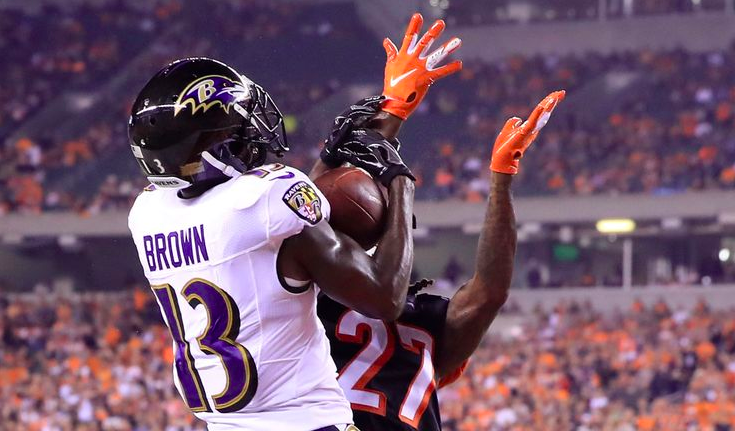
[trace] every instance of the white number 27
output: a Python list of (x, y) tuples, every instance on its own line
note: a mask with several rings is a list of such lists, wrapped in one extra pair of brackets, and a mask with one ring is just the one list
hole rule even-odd
[[(353, 408), (384, 416), (386, 415), (386, 395), (379, 391), (367, 389), (366, 386), (390, 359), (395, 351), (395, 340), (386, 323), (376, 319), (371, 319), (351, 310), (342, 315), (336, 326), (336, 337), (343, 342), (363, 344), (363, 339), (367, 338), (367, 342), (354, 358), (341, 370), (338, 380)], [(396, 327), (401, 348), (421, 356), (421, 363), (400, 406), (399, 415), (400, 420), (417, 428), (435, 388), (434, 371), (432, 359), (434, 345), (433, 338), (428, 332), (418, 327), (396, 323)]]

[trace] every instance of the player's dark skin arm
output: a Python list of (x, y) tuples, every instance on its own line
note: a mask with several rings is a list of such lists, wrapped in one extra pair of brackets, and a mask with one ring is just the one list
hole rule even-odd
[(390, 183), (387, 222), (388, 228), (381, 238), (375, 253), (371, 258), (355, 241), (343, 234), (335, 231), (326, 222), (322, 222), (284, 241), (279, 258), (279, 269), (284, 276), (298, 280), (313, 280), (328, 296), (368, 317), (391, 321), (397, 319), (404, 307), (414, 255), (411, 232), (414, 190), (414, 182), (405, 176), (398, 176)]
[(516, 244), (516, 227), (510, 187), (513, 176), (492, 171), (491, 178), (491, 191), (478, 244), (474, 276), (459, 289), (449, 302), (445, 327), (441, 344), (437, 352), (436, 371), (439, 377), (445, 376), (458, 368), (477, 348), (487, 330), (508, 297), (512, 275)]
[(550, 93), (538, 104), (525, 122), (516, 116), (508, 119), (495, 141), (490, 165), (491, 175), (491, 191), (479, 240), (474, 275), (471, 280), (461, 287), (449, 302), (444, 331), (435, 362), (437, 373), (440, 377), (445, 376), (457, 369), (476, 349), (490, 325), (507, 299), (509, 292), (516, 246), (516, 227), (510, 187), (513, 175), (517, 173), (519, 161), (546, 123), (557, 104), (565, 98), (565, 91), (561, 90)]
[[(366, 127), (378, 132), (387, 139), (393, 139), (397, 136), (403, 121), (402, 119), (394, 115), (384, 111), (379, 111), (366, 125)], [(321, 159), (317, 159), (309, 174), (310, 179), (314, 180), (330, 169), (327, 165), (322, 162)]]

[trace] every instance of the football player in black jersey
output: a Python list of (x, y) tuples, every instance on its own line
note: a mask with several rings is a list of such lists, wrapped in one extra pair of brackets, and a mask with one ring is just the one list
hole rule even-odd
[[(417, 293), (430, 282), (423, 280), (410, 288), (404, 311), (397, 321), (389, 322), (368, 318), (323, 295), (319, 299), (317, 312), (324, 325), (331, 344), (331, 353), (339, 371), (339, 382), (352, 406), (355, 424), (363, 431), (411, 430), (438, 431), (441, 425), (436, 389), (457, 379), (508, 296), (515, 252), (516, 233), (510, 186), (524, 152), (535, 139), (556, 106), (564, 97), (564, 91), (557, 91), (547, 96), (534, 110), (526, 122), (515, 116), (506, 122), (494, 144), (490, 166), (491, 174), (490, 195), (478, 244), (474, 275), (449, 299), (440, 296)], [(324, 153), (335, 147), (369, 145), (370, 137), (354, 135), (339, 127), (346, 121), (360, 125), (369, 114), (375, 103), (374, 99), (368, 103), (355, 105), (337, 119), (335, 130), (326, 143)], [(342, 142), (334, 142), (334, 135), (340, 135)], [(317, 172), (327, 168), (317, 166)]]
[[(417, 292), (429, 282), (419, 282), (410, 289), (404, 311), (397, 321), (389, 322), (368, 318), (323, 295), (319, 299), (318, 312), (331, 343), (332, 354), (339, 371), (339, 382), (352, 405), (355, 423), (362, 431), (379, 430), (441, 430), (441, 424), (436, 388), (457, 379), (506, 299), (511, 280), (516, 239), (515, 223), (510, 190), (513, 175), (517, 173), (519, 160), (548, 120), (554, 108), (564, 97), (564, 90), (548, 95), (534, 110), (526, 122), (515, 116), (506, 122), (493, 147), (491, 163), (491, 192), (478, 245), (474, 276), (449, 299)], [(390, 130), (382, 129), (383, 136), (359, 132), (389, 114), (404, 121), (416, 107), (428, 88), (428, 84), (411, 96), (411, 84), (432, 83), (434, 78), (426, 78), (430, 68), (420, 64), (409, 73), (395, 67), (398, 62), (407, 68), (417, 63), (400, 59), (411, 52), (422, 51), (414, 48), (420, 26), (420, 16), (414, 15), (399, 53), (388, 39), (384, 44), (388, 57), (383, 96), (365, 99), (352, 106), (336, 118), (334, 127), (310, 176), (316, 178), (327, 170), (342, 165), (345, 155), (354, 152), (379, 157), (379, 152), (369, 151), (374, 141), (387, 139), (398, 149), (397, 135), (400, 124)], [(438, 22), (426, 33), (434, 39), (442, 32), (443, 23)], [(441, 48), (450, 52), (459, 47), (460, 41), (454, 37)], [(401, 76), (413, 78), (398, 85)], [(402, 94), (397, 95), (395, 86), (402, 86)], [(442, 59), (449, 53), (441, 53)]]
[[(449, 299), (440, 296), (417, 293), (430, 282), (423, 280), (410, 288), (403, 314), (393, 323), (369, 318), (323, 295), (319, 299), (317, 312), (330, 339), (331, 353), (339, 372), (339, 382), (352, 406), (355, 424), (363, 431), (414, 430), (440, 431), (441, 425), (436, 389), (457, 379), (507, 297), (511, 281), (516, 239), (515, 223), (510, 190), (513, 175), (517, 173), (520, 158), (548, 120), (554, 108), (564, 97), (563, 90), (548, 95), (534, 110), (526, 122), (515, 116), (506, 122), (493, 147), (491, 163), (491, 192), (478, 244), (474, 276)], [(329, 169), (342, 165), (347, 156), (367, 158), (373, 157), (377, 166), (389, 166), (390, 154), (372, 150), (381, 141), (389, 140), (398, 150), (397, 134), (401, 122), (392, 121), (393, 129), (380, 128), (382, 135), (363, 131), (388, 116), (405, 120), (418, 105), (435, 77), (422, 54), (443, 29), (443, 22), (438, 21), (419, 41), (417, 34), (421, 25), (420, 15), (413, 15), (399, 52), (388, 39), (384, 43), (388, 57), (383, 96), (365, 99), (350, 107), (337, 118), (332, 131), (310, 176), (314, 179)], [(438, 61), (460, 46), (459, 39), (453, 38), (428, 57)], [(443, 67), (461, 68), (461, 63), (455, 62)]]

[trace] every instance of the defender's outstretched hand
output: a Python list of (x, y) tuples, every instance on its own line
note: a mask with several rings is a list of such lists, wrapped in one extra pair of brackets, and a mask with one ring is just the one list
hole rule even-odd
[(422, 100), (431, 84), (437, 80), (461, 70), (462, 66), (462, 61), (455, 61), (441, 67), (437, 67), (447, 56), (458, 49), (461, 45), (461, 39), (454, 37), (434, 51), (428, 54), (431, 45), (441, 34), (446, 26), (443, 20), (437, 20), (423, 37), (418, 38), (423, 22), (422, 14), (416, 13), (412, 17), (405, 34), (400, 50), (399, 51), (390, 39), (386, 38), (383, 43), (387, 56), (384, 81), (384, 94), (388, 100), (384, 103), (383, 110), (392, 114), (404, 120), (408, 118)]
[(551, 93), (539, 103), (526, 121), (524, 123), (519, 117), (513, 117), (507, 120), (496, 140), (493, 149), (490, 170), (496, 172), (513, 175), (518, 174), (519, 162), (525, 151), (533, 142), (541, 129), (545, 126), (558, 103), (565, 98), (565, 90), (559, 90)]

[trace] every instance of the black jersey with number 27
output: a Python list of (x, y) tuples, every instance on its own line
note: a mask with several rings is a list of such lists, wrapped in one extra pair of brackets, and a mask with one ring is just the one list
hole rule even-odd
[(383, 431), (404, 430), (441, 431), (441, 424), (436, 389), (437, 384), (433, 365), (434, 353), (438, 346), (446, 318), (448, 299), (435, 295), (422, 294), (409, 297), (403, 313), (397, 321), (389, 323), (366, 317), (320, 294), (318, 304), (318, 314), (325, 327), (331, 346), (331, 353), (339, 372), (339, 382), (352, 406), (355, 424), (362, 431)]

